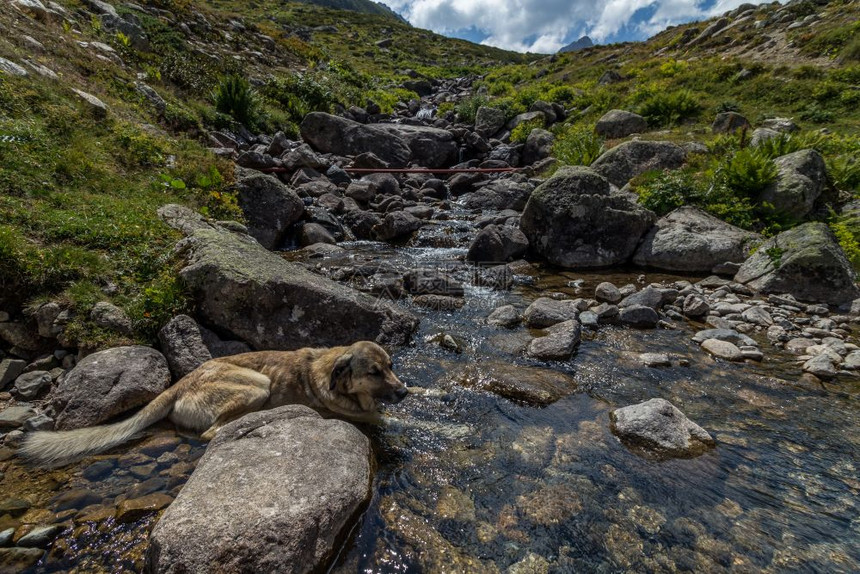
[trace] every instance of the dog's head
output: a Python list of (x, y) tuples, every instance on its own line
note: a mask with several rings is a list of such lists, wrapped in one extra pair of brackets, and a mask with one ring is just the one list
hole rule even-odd
[(337, 390), (343, 394), (352, 395), (358, 400), (362, 409), (366, 411), (376, 411), (378, 401), (395, 404), (403, 400), (408, 394), (407, 388), (392, 371), (392, 361), (384, 349), (375, 343), (367, 341), (361, 341), (352, 345), (335, 360), (331, 374), (330, 390)]

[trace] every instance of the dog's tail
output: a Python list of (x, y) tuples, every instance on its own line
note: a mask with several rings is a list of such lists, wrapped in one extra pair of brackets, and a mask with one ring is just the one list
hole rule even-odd
[(45, 467), (59, 467), (76, 461), (87, 455), (99, 453), (125, 442), (141, 431), (169, 415), (175, 403), (176, 387), (172, 387), (157, 397), (149, 404), (133, 416), (117, 423), (58, 432), (44, 431), (32, 433), (25, 438), (18, 452), (20, 457), (38, 466)]

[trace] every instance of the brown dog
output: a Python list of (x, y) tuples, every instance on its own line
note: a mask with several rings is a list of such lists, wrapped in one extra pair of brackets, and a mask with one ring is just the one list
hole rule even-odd
[(284, 352), (272, 351), (247, 353), (208, 361), (184, 377), (129, 419), (113, 424), (59, 432), (36, 432), (26, 438), (18, 454), (42, 466), (60, 466), (119, 445), (158, 421), (167, 418), (180, 427), (201, 433), (202, 440), (211, 440), (220, 427), (250, 412), (291, 404), (306, 405), (324, 414), (365, 421), (375, 420), (379, 401), (398, 403), (408, 394), (407, 387), (393, 374), (390, 356), (374, 342), (360, 341), (348, 347), (310, 348)]

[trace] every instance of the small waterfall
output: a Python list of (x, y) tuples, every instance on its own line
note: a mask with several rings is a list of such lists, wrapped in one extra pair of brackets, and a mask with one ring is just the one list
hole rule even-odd
[(422, 107), (416, 115), (417, 119), (425, 120), (429, 120), (435, 115), (436, 111), (436, 107), (434, 106), (432, 107)]

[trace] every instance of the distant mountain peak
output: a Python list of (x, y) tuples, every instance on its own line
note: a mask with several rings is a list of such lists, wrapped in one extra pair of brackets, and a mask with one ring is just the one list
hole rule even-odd
[(577, 51), (594, 46), (593, 41), (587, 36), (582, 36), (582, 37), (568, 45), (560, 49), (558, 53), (573, 52)]

